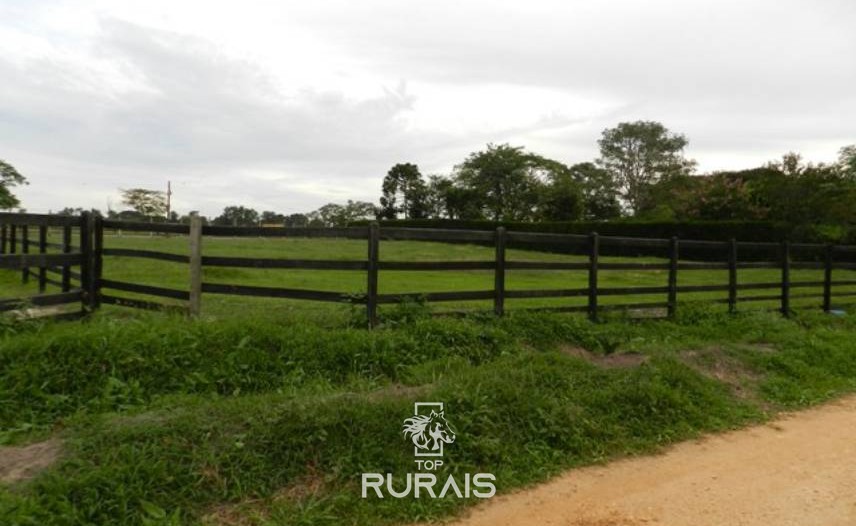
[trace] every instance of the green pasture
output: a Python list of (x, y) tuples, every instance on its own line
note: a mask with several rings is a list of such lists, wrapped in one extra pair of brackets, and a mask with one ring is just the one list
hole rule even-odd
[[(307, 259), (366, 260), (367, 248), (365, 240), (289, 238), (234, 238), (204, 237), (203, 254), (210, 256)], [(306, 289), (358, 294), (366, 291), (366, 273), (362, 271), (259, 269), (206, 267), (203, 278), (205, 282)], [(356, 316), (358, 307), (317, 302), (206, 294), (203, 298), (203, 313), (212, 316), (243, 314), (276, 318), (302, 316), (324, 320), (341, 320)], [(380, 271), (379, 293), (406, 293), (489, 290), (493, 288), (493, 270), (467, 271)], [(147, 259), (109, 256), (104, 259), (103, 278), (184, 290), (189, 288), (189, 270), (185, 264)], [(381, 241), (380, 256), (382, 261), (457, 261), (494, 260), (494, 248), (489, 246), (415, 241)], [(573, 288), (587, 288), (588, 276), (585, 270), (512, 270), (506, 273), (506, 290)], [(105, 247), (145, 249), (178, 254), (189, 254), (186, 236), (153, 234), (126, 234), (105, 236)], [(599, 277), (600, 287), (666, 286), (667, 271), (600, 270)], [(727, 272), (723, 270), (681, 270), (678, 275), (678, 285), (727, 284)], [(587, 256), (509, 249), (505, 258), (509, 261), (587, 261)], [(585, 305), (586, 298), (511, 299), (506, 300), (506, 309)], [(4, 297), (26, 296), (35, 293), (35, 279), (22, 286), (18, 272), (4, 272), (0, 277)], [(747, 269), (738, 271), (738, 282), (778, 282), (782, 277), (777, 269)], [(626, 296), (602, 296), (600, 305), (665, 301), (664, 294)], [(436, 310), (453, 309), (489, 310), (492, 306), (490, 300), (437, 303), (431, 306)], [(794, 308), (820, 306), (821, 288), (794, 288), (792, 295), (811, 293), (818, 297), (792, 300)], [(679, 303), (726, 298), (725, 292), (679, 294)], [(814, 270), (792, 270), (792, 281), (822, 281), (823, 272)], [(619, 258), (601, 257), (601, 262), (666, 262), (656, 258)], [(104, 289), (107, 294), (179, 304), (175, 301)], [(776, 308), (776, 301), (744, 303), (742, 308)], [(856, 271), (836, 270), (833, 279), (856, 279)], [(743, 296), (777, 294), (776, 289), (741, 291)], [(855, 287), (839, 287), (834, 292), (853, 292)]]

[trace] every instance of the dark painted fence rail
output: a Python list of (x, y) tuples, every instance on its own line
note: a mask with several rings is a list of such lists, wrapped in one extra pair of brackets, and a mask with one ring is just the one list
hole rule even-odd
[[(95, 230), (94, 218), (87, 214), (77, 217), (30, 214), (0, 214), (0, 269), (20, 271), (22, 283), (36, 282), (38, 294), (22, 298), (0, 298), (0, 312), (15, 311), (28, 308), (58, 307), (47, 311), (46, 316), (64, 319), (78, 318), (94, 309), (97, 296), (97, 281), (94, 275), (95, 260), (92, 234)], [(50, 230), (58, 231), (62, 243), (51, 243), (47, 241)], [(48, 284), (57, 288), (59, 292), (46, 293)], [(78, 306), (73, 310), (59, 308), (67, 305)]]
[[(506, 299), (586, 297), (585, 305), (541, 307), (537, 310), (585, 312), (594, 320), (601, 311), (619, 309), (664, 309), (670, 316), (677, 312), (679, 294), (722, 291), (724, 297), (706, 300), (726, 304), (733, 312), (739, 302), (776, 301), (783, 315), (791, 313), (791, 299), (821, 298), (824, 311), (833, 310), (833, 298), (854, 297), (856, 292), (834, 292), (834, 287), (856, 286), (856, 280), (833, 280), (833, 269), (856, 270), (856, 246), (777, 242), (702, 241), (673, 238), (665, 239), (507, 231), (502, 227), (489, 231), (383, 227), (373, 223), (366, 227), (326, 228), (270, 228), (206, 226), (197, 217), (189, 224), (143, 223), (107, 220), (87, 214), (77, 217), (25, 214), (0, 214), (0, 269), (21, 270), (22, 281), (37, 280), (39, 294), (25, 298), (0, 299), (0, 311), (16, 310), (24, 306), (40, 307), (80, 303), (79, 315), (90, 312), (103, 303), (145, 309), (175, 309), (200, 314), (203, 293), (365, 304), (368, 325), (376, 326), (378, 305), (417, 299), (431, 302), (492, 300), (495, 314), (504, 315)], [(366, 240), (366, 260), (333, 260), (225, 257), (203, 254), (203, 237), (300, 237)], [(202, 267), (216, 267), (358, 271), (366, 273), (366, 292), (361, 294), (275, 287), (203, 282)], [(382, 294), (377, 291), (380, 271), (436, 271), (493, 270), (494, 288), (486, 290)], [(104, 256), (138, 257), (189, 265), (189, 291), (102, 278)], [(495, 257), (480, 261), (381, 261), (379, 248), (381, 240), (400, 240), (489, 244), (495, 246)], [(588, 287), (527, 290), (506, 290), (506, 271), (521, 270), (578, 270), (588, 273)], [(104, 231), (188, 235), (190, 255), (104, 246)], [(570, 253), (588, 257), (585, 262), (508, 261), (505, 247), (511, 242), (536, 247), (540, 244), (568, 246)], [(658, 270), (668, 272), (663, 286), (603, 287), (598, 283), (601, 270)], [(619, 246), (659, 251), (666, 263), (600, 262), (604, 248)], [(727, 283), (707, 285), (678, 285), (678, 273), (707, 270), (727, 270)], [(736, 272), (741, 269), (779, 269), (781, 279), (771, 282), (740, 283)], [(704, 249), (722, 255), (719, 261), (682, 261), (681, 249)], [(630, 297), (638, 295), (662, 295), (664, 300), (602, 305), (598, 299), (607, 296)], [(186, 303), (185, 307), (120, 296), (117, 291), (177, 300)], [(768, 261), (740, 261), (741, 248), (754, 250), (767, 249), (771, 255)], [(823, 270), (823, 280), (791, 281), (791, 270)], [(60, 232), (62, 243), (48, 243), (49, 231)], [(794, 293), (803, 288), (821, 288), (823, 293)], [(61, 288), (59, 293), (45, 294), (47, 284)], [(793, 253), (807, 254), (811, 257), (797, 261)], [(741, 291), (775, 291), (745, 295)]]

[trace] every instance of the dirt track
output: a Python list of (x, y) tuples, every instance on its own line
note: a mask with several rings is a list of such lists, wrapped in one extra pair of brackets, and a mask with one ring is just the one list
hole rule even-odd
[(769, 424), (678, 445), (661, 455), (618, 461), (605, 466), (573, 470), (543, 485), (518, 493), (497, 498), (474, 510), (470, 516), (454, 524), (458, 526), (520, 526), (524, 525), (583, 526), (701, 526), (714, 525), (743, 526), (768, 525), (833, 526), (856, 525), (856, 396), (814, 409), (785, 416)]

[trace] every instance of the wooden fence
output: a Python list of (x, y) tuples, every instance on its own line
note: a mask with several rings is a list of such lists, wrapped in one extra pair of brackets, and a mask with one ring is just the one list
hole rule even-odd
[[(92, 234), (94, 227), (92, 217), (88, 215), (78, 217), (26, 214), (0, 214), (0, 269), (20, 270), (22, 283), (29, 283), (32, 278), (37, 282), (38, 294), (23, 298), (0, 298), (0, 313), (33, 307), (43, 308), (57, 308), (57, 312), (47, 309), (49, 317), (68, 319), (77, 318), (92, 310), (97, 293), (97, 282), (94, 278)], [(48, 243), (49, 228), (60, 231), (61, 243)], [(74, 311), (60, 310), (60, 305), (78, 304), (80, 308)], [(47, 285), (55, 286), (60, 291), (47, 293)], [(72, 245), (76, 237), (77, 246)]]
[[(81, 301), (81, 314), (97, 308), (101, 303), (148, 309), (182, 309), (195, 316), (201, 313), (204, 293), (364, 304), (369, 327), (378, 323), (378, 306), (416, 299), (432, 302), (492, 300), (495, 315), (504, 315), (506, 299), (583, 297), (585, 305), (542, 307), (538, 310), (585, 312), (594, 320), (601, 311), (616, 309), (662, 309), (672, 317), (677, 311), (679, 294), (722, 291), (724, 297), (707, 301), (727, 304), (732, 312), (740, 302), (776, 301), (786, 317), (792, 311), (791, 299), (814, 297), (822, 299), (822, 309), (832, 311), (833, 287), (856, 286), (856, 280), (833, 280), (833, 269), (856, 270), (856, 246), (777, 242), (701, 241), (697, 240), (638, 238), (591, 235), (552, 234), (508, 231), (501, 227), (493, 231), (423, 229), (415, 228), (382, 228), (375, 222), (366, 227), (326, 228), (272, 228), (205, 226), (195, 217), (190, 224), (143, 223), (107, 220), (85, 214), (79, 218), (22, 214), (0, 214), (0, 268), (22, 270), (22, 280), (37, 279), (40, 294), (48, 284), (59, 286), (63, 292), (0, 301), (0, 309), (9, 310), (22, 303), (37, 306)], [(335, 260), (222, 257), (203, 254), (204, 237), (291, 237), (365, 239), (367, 258), (359, 260)], [(203, 267), (215, 267), (363, 271), (366, 275), (366, 292), (360, 294), (289, 288), (203, 282)], [(468, 270), (493, 270), (494, 288), (483, 290), (379, 294), (379, 271), (463, 271)], [(104, 256), (143, 258), (188, 264), (188, 290), (184, 290), (105, 279), (102, 275)], [(495, 258), (478, 261), (383, 261), (380, 257), (380, 240), (407, 240), (494, 245)], [(104, 246), (104, 230), (188, 235), (189, 255)], [(506, 272), (521, 269), (552, 271), (575, 270), (587, 273), (589, 286), (582, 288), (506, 290)], [(566, 245), (569, 253), (588, 256), (585, 262), (508, 261), (505, 247), (514, 243), (532, 247)], [(663, 286), (604, 287), (599, 284), (599, 272), (613, 270), (665, 270), (669, 276)], [(637, 262), (600, 262), (602, 248), (613, 246), (662, 251), (666, 263)], [(678, 272), (727, 270), (727, 284), (678, 285)], [(773, 282), (738, 283), (739, 269), (778, 269), (781, 278)], [(601, 305), (598, 300), (603, 296), (663, 295), (663, 301)], [(720, 261), (685, 261), (680, 258), (681, 248), (713, 250), (723, 254)], [(740, 261), (740, 248), (766, 248), (778, 254), (770, 261)], [(184, 301), (184, 308), (122, 296), (117, 291)], [(823, 270), (822, 281), (791, 281), (791, 271), (798, 269)], [(54, 245), (47, 242), (48, 228), (61, 228), (63, 243)], [(79, 248), (73, 252), (71, 232), (78, 229)], [(822, 288), (822, 293), (795, 293), (793, 289)], [(794, 251), (813, 254), (809, 260), (796, 260)], [(835, 298), (856, 296), (856, 292), (835, 292)], [(38, 228), (38, 241), (29, 238), (32, 227)], [(48, 273), (59, 273), (60, 281), (49, 278)], [(738, 293), (764, 290), (776, 293)], [(30, 246), (36, 246), (38, 254), (30, 253)], [(50, 248), (61, 251), (57, 254), (48, 254)], [(78, 265), (80, 273), (69, 270)], [(80, 286), (72, 287), (72, 279)]]

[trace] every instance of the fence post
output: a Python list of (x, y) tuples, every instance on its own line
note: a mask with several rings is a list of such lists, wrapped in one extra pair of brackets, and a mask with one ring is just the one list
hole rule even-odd
[(368, 232), (367, 274), (367, 292), (366, 299), (367, 319), (369, 328), (373, 328), (378, 324), (377, 311), (378, 282), (379, 238), (379, 226), (377, 222), (369, 223)]
[[(39, 254), (45, 254), (47, 250), (47, 242), (48, 226), (39, 226)], [(46, 289), (47, 279), (47, 270), (45, 266), (39, 267), (38, 282), (38, 287), (39, 293), (44, 293)]]
[(668, 317), (674, 317), (677, 309), (677, 279), (679, 255), (679, 242), (678, 237), (672, 237), (670, 241), (669, 258), (670, 256), (668, 284)]
[(4, 224), (0, 226), (0, 254), (6, 254), (7, 238), (7, 226), (8, 225)]
[(781, 294), (781, 312), (785, 317), (789, 317), (790, 313), (790, 245), (789, 241), (784, 241), (781, 246), (782, 258), (782, 271)]
[(80, 280), (82, 292), (82, 309), (87, 312), (91, 304), (93, 291), (91, 270), (92, 268), (92, 256), (91, 217), (90, 212), (83, 212), (80, 217), (79, 224), (79, 240), (81, 256), (80, 269)]
[(729, 277), (728, 294), (728, 304), (730, 313), (735, 313), (737, 308), (737, 276), (738, 254), (738, 245), (736, 239), (732, 238), (729, 243), (728, 270)]
[(824, 312), (828, 313), (831, 311), (832, 303), (832, 280), (834, 245), (828, 244), (825, 251), (824, 274), (824, 285), (823, 308)]
[(589, 319), (596, 322), (598, 315), (598, 270), (599, 248), (599, 235), (594, 231), (589, 237), (590, 242), (589, 263), (588, 311)]
[(14, 224), (10, 225), (9, 248), (9, 254), (13, 254), (17, 253), (16, 247), (17, 243), (17, 226)]
[(505, 280), (506, 256), (506, 228), (501, 226), (496, 229), (495, 246), (495, 273), (494, 296), (494, 311), (497, 316), (504, 316)]
[(189, 238), (190, 255), (189, 259), (190, 265), (190, 289), (188, 310), (191, 316), (199, 316), (201, 312), (202, 280), (202, 218), (196, 214), (192, 214), (190, 221)]
[[(67, 225), (63, 225), (62, 253), (70, 253), (72, 250), (72, 233), (71, 226)], [(71, 287), (70, 288), (71, 272), (70, 267), (67, 263), (62, 266), (62, 276), (61, 280), (62, 286), (62, 292), (69, 292)]]
[(92, 277), (93, 295), (91, 305), (92, 309), (98, 309), (101, 305), (101, 284), (103, 269), (103, 218), (99, 215), (93, 216), (93, 240)]
[[(28, 225), (21, 225), (21, 254), (29, 254), (29, 230)], [(29, 267), (23, 267), (21, 277), (23, 285), (29, 283), (29, 277), (30, 271)]]

